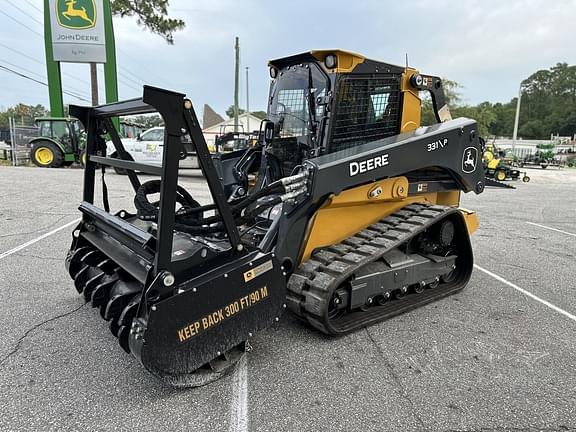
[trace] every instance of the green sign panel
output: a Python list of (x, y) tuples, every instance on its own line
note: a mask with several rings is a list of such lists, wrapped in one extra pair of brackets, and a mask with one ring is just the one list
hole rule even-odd
[(56, 15), (58, 23), (61, 27), (76, 30), (88, 29), (93, 28), (96, 24), (97, 15), (95, 1), (93, 0), (56, 0)]
[(50, 100), (51, 115), (57, 117), (64, 117), (64, 107), (62, 93), (60, 62), (89, 63), (104, 63), (105, 94), (107, 103), (116, 102), (118, 97), (115, 45), (110, 0), (44, 0), (44, 29), (47, 75)]

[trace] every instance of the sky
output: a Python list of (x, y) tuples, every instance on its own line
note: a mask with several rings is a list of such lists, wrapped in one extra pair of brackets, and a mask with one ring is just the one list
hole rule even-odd
[[(206, 102), (222, 115), (233, 101), (234, 57), (234, 37), (239, 36), (241, 49), (241, 75), (240, 106), (245, 107), (245, 68), (249, 66), (250, 110), (265, 110), (269, 81), (267, 60), (316, 49), (339, 48), (360, 53), (369, 58), (403, 66), (407, 53), (410, 65), (425, 73), (454, 80), (462, 86), (461, 92), (463, 103), (476, 104), (483, 101), (506, 102), (516, 96), (520, 82), (537, 70), (549, 68), (559, 62), (576, 64), (576, 0), (405, 0), (393, 2), (387, 0), (323, 1), (302, 0), (276, 1), (252, 0), (170, 0), (169, 15), (185, 20), (187, 28), (174, 34), (174, 45), (168, 45), (163, 38), (139, 27), (135, 18), (114, 18), (119, 74), (119, 92), (121, 100), (141, 96), (141, 85), (150, 84), (186, 93), (193, 101), (199, 117)], [(29, 75), (41, 81), (46, 81), (42, 32), (42, 0), (0, 0), (0, 63)], [(48, 105), (48, 92), (46, 87), (0, 70), (0, 108), (20, 103)], [(89, 67), (85, 64), (62, 64), (64, 89), (89, 98)], [(81, 100), (65, 95), (65, 103), (87, 104)], [(100, 98), (103, 94), (103, 77), (100, 71)]]

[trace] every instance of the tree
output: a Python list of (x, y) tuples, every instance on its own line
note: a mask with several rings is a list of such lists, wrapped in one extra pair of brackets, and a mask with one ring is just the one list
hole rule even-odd
[(159, 126), (164, 126), (164, 122), (161, 116), (157, 114), (152, 114), (150, 115), (143, 115), (133, 116), (128, 119), (130, 120), (146, 129)]
[[(234, 107), (232, 104), (225, 112), (225, 113), (228, 117), (229, 118), (233, 118), (234, 116)], [(244, 113), (245, 111), (244, 109), (238, 108), (238, 115), (240, 115)]]
[(519, 135), (525, 138), (546, 139), (552, 134), (558, 134), (568, 136), (576, 135), (576, 66), (570, 66), (565, 63), (559, 63), (547, 70), (539, 70), (522, 82), (523, 86), (519, 124)]
[[(460, 93), (461, 85), (454, 81), (446, 79), (442, 80), (444, 90), (445, 98), (447, 105), (451, 109), (457, 106), (461, 100), (461, 95)], [(433, 109), (432, 101), (430, 95), (427, 91), (419, 92), (422, 99), (421, 112), (421, 125), (430, 125), (437, 122)]]
[(34, 106), (32, 105), (27, 105), (20, 103), (12, 107), (11, 107), (0, 113), (0, 127), (5, 128), (9, 126), (9, 119), (10, 117), (14, 118), (17, 124), (30, 126), (34, 124), (34, 120), (39, 117), (47, 116), (48, 112), (45, 107), (39, 104)]
[(476, 120), (479, 134), (483, 137), (488, 137), (490, 128), (496, 119), (496, 115), (490, 102), (484, 102), (476, 106), (466, 106), (456, 107), (452, 112), (453, 117), (467, 117)]
[[(549, 139), (551, 134), (557, 134), (563, 136), (574, 136), (576, 132), (576, 66), (571, 66), (565, 63), (559, 63), (549, 69), (537, 71), (522, 81), (522, 93), (518, 134), (521, 138), (530, 139)], [(479, 133), (484, 136), (512, 136), (513, 130), (517, 101), (514, 97), (507, 103), (500, 103), (492, 104), (488, 102), (484, 102), (475, 106), (462, 105), (459, 92), (460, 86), (456, 82), (449, 80), (444, 80), (444, 89), (447, 102), (452, 113), (453, 117), (464, 116), (477, 120)], [(422, 125), (428, 125), (436, 122), (430, 97), (426, 95), (422, 101)]]
[(111, 0), (111, 9), (113, 14), (121, 17), (128, 16), (136, 16), (138, 24), (163, 37), (169, 45), (174, 43), (173, 32), (181, 30), (185, 27), (184, 21), (180, 19), (168, 18), (168, 12), (169, 0)]
[(510, 102), (504, 104), (500, 103), (494, 104), (492, 108), (495, 115), (494, 121), (490, 127), (490, 135), (495, 136), (511, 136), (513, 131), (517, 98), (513, 98)]
[[(264, 119), (267, 117), (267, 113), (264, 111), (251, 111), (250, 114), (260, 119)], [(225, 112), (229, 119), (234, 117), (234, 107), (232, 104)], [(246, 111), (243, 109), (239, 108), (238, 110), (238, 114), (240, 115), (245, 113)]]
[(447, 79), (442, 79), (442, 86), (444, 90), (445, 99), (449, 107), (451, 107), (459, 105), (461, 101), (461, 91), (462, 87), (458, 82)]

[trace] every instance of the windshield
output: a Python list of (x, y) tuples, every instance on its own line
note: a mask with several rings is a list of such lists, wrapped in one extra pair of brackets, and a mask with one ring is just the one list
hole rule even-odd
[[(280, 138), (307, 136), (316, 130), (317, 123), (323, 114), (324, 106), (316, 104), (315, 100), (319, 97), (325, 96), (328, 85), (328, 78), (324, 75), (316, 64), (310, 63), (290, 67), (281, 72), (278, 78), (273, 84), (269, 109), (269, 118), (276, 124), (276, 135)], [(308, 91), (314, 99), (311, 107), (308, 102)]]

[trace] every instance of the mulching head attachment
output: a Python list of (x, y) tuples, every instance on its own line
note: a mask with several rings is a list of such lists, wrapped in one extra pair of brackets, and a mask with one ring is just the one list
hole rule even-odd
[[(264, 211), (260, 206), (247, 211), (253, 201), (228, 201), (208, 150), (191, 103), (180, 94), (146, 86), (142, 98), (98, 107), (70, 107), (71, 114), (82, 121), (87, 131), (84, 195), (80, 208), (84, 218), (74, 231), (72, 246), (66, 259), (66, 266), (77, 290), (108, 321), (111, 332), (117, 338), (122, 349), (136, 357), (145, 368), (169, 384), (176, 386), (202, 385), (225, 374), (239, 359), (245, 350), (245, 341), (254, 333), (270, 325), (280, 316), (285, 306), (285, 276), (275, 255), (242, 243), (237, 225), (252, 218), (252, 213)], [(115, 117), (155, 111), (163, 117), (165, 125), (162, 166), (147, 165), (131, 161), (111, 120)], [(191, 140), (214, 203), (202, 207), (185, 189), (178, 185), (179, 160), (185, 150), (184, 139)], [(122, 210), (114, 214), (110, 212), (104, 173), (107, 166), (124, 170), (134, 190), (134, 203), (138, 214)], [(103, 210), (94, 205), (94, 186), (97, 166), (102, 169)], [(106, 152), (105, 135), (110, 137), (119, 158), (102, 157)], [(161, 177), (141, 184), (136, 171)], [(150, 202), (147, 195), (160, 194), (160, 201)], [(266, 192), (276, 192), (285, 185), (277, 184)]]
[(102, 252), (90, 246), (83, 246), (69, 252), (66, 261), (67, 267), (77, 289), (94, 308), (98, 308), (102, 318), (110, 322), (110, 332), (117, 337), (121, 348), (134, 355), (146, 369), (170, 385), (184, 387), (203, 385), (224, 375), (240, 358), (245, 349), (245, 341), (254, 333), (270, 325), (283, 312), (285, 305), (284, 277), (280, 265), (272, 255), (253, 252), (189, 280), (174, 283), (167, 291), (160, 275), (146, 290), (139, 281), (135, 280), (119, 266), (111, 265), (98, 266), (104, 261)]

